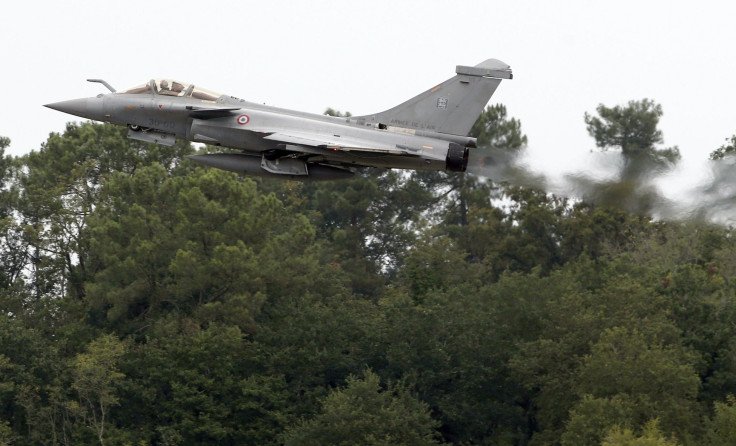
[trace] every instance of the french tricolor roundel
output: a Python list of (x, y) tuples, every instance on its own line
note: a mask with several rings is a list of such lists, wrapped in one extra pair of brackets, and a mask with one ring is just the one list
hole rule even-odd
[(243, 125), (247, 124), (250, 120), (249, 116), (244, 114), (243, 114), (239, 116), (238, 115), (237, 122), (238, 124)]

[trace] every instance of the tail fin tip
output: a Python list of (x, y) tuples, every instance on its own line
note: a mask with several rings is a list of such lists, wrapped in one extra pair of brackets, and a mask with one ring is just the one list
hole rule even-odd
[(509, 65), (497, 59), (490, 58), (476, 65), (476, 67), (480, 68), (484, 68), (500, 70), (506, 70), (511, 69)]
[(512, 79), (513, 76), (511, 68), (508, 64), (496, 59), (488, 59), (472, 67), (458, 65), (456, 68), (456, 74), (463, 75), (495, 78), (504, 79)]

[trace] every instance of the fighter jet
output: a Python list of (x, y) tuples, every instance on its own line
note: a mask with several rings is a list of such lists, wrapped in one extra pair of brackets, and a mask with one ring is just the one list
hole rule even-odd
[(495, 59), (489, 59), (475, 66), (457, 66), (453, 77), (386, 111), (362, 116), (334, 117), (284, 109), (250, 102), (232, 96), (219, 94), (193, 84), (167, 79), (155, 79), (118, 92), (103, 79), (87, 79), (104, 85), (111, 92), (94, 97), (69, 100), (45, 105), (50, 108), (80, 117), (128, 127), (128, 138), (172, 146), (177, 139), (231, 148), (239, 152), (198, 154), (188, 157), (205, 165), (243, 174), (297, 180), (329, 180), (351, 177), (356, 167), (370, 167), (462, 172), (466, 170), (470, 148), (476, 147), (476, 140), (467, 134), (503, 79), (512, 79), (512, 71), (508, 65)]

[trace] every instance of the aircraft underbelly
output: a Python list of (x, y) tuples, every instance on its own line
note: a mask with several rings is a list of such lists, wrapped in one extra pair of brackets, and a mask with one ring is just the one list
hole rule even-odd
[(409, 157), (389, 154), (377, 153), (337, 153), (329, 153), (312, 156), (308, 160), (311, 162), (334, 164), (357, 167), (369, 167), (392, 168), (424, 170), (445, 170), (445, 160), (435, 160), (422, 157)]

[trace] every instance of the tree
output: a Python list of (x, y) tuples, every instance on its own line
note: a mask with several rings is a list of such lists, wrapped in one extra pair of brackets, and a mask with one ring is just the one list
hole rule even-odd
[(637, 436), (631, 429), (616, 427), (610, 430), (601, 444), (603, 446), (678, 446), (679, 443), (675, 440), (669, 439), (662, 434), (658, 426), (658, 421), (655, 419), (648, 422), (644, 427), (641, 435)]
[[(378, 274), (383, 265), (394, 263), (402, 248), (401, 243), (405, 230), (399, 225), (391, 225), (396, 219), (397, 203), (386, 200), (389, 189), (398, 186), (398, 174), (389, 170), (367, 169), (358, 173), (354, 179), (337, 182), (323, 182), (306, 185), (304, 189), (306, 209), (316, 213), (314, 220), (320, 235), (330, 242), (334, 255), (332, 262), (338, 265), (350, 275), (353, 289), (358, 293), (368, 296), (377, 296), (386, 279)], [(391, 226), (387, 232), (380, 231), (382, 224)], [(392, 249), (393, 245), (398, 245), (396, 250)]]
[[(318, 265), (311, 247), (315, 232), (304, 216), (289, 214), (275, 196), (258, 194), (254, 182), (217, 169), (198, 169), (185, 177), (170, 176), (162, 166), (156, 164), (138, 170), (132, 175), (118, 174), (111, 176), (103, 188), (98, 206), (90, 219), (91, 242), (88, 262), (97, 266), (97, 271), (87, 285), (91, 316), (96, 323), (115, 327), (124, 334), (150, 327), (150, 322), (169, 313), (191, 316), (198, 315), (202, 324), (218, 321), (239, 325), (247, 333), (255, 330), (253, 320), (267, 292), (273, 296), (301, 287), (308, 289), (310, 285), (304, 282), (296, 285), (296, 278), (308, 278), (315, 282), (325, 274), (300, 273), (299, 268), (317, 269)], [(286, 264), (292, 265), (292, 280), (278, 280)], [(332, 285), (324, 285), (324, 289), (332, 289)]]
[(736, 444), (736, 398), (729, 394), (725, 402), (716, 402), (714, 406), (714, 415), (710, 418), (706, 420), (705, 444), (712, 446), (727, 446)]
[(116, 411), (118, 428), (137, 433), (137, 438), (153, 444), (256, 444), (260, 445), (275, 444), (275, 438), (293, 419), (283, 374), (265, 372), (264, 364), (267, 347), (249, 340), (237, 326), (212, 322), (205, 328), (199, 327), (193, 319), (169, 315), (150, 330), (147, 342), (139, 344), (126, 355), (122, 370), (127, 376), (119, 397), (127, 403)]
[(619, 105), (609, 108), (600, 103), (596, 110), (599, 116), (594, 116), (586, 112), (584, 118), (588, 132), (595, 140), (598, 147), (605, 150), (613, 148), (620, 149), (627, 162), (627, 172), (640, 174), (642, 169), (634, 171), (634, 164), (639, 163), (645, 163), (643, 171), (649, 171), (652, 165), (672, 164), (680, 159), (679, 149), (675, 147), (664, 149), (658, 149), (654, 146), (663, 142), (662, 132), (657, 128), (659, 120), (663, 113), (661, 105), (649, 99), (645, 99), (638, 101), (629, 101), (625, 107)]
[[(501, 292), (491, 294), (487, 289), (479, 289), (479, 281), (471, 276), (472, 271), (463, 271), (462, 261), (455, 264), (459, 272), (417, 297), (406, 294), (398, 290), (382, 300), (381, 305), (385, 320), (382, 337), (385, 361), (379, 372), (384, 381), (405, 380), (417, 395), (432, 408), (433, 417), (442, 422), (440, 429), (445, 442), (456, 444), (510, 444), (523, 438), (524, 415), (518, 403), (522, 389), (506, 365), (514, 350), (509, 327), (520, 327), (524, 312), (518, 311), (506, 312), (504, 307), (518, 296)], [(447, 244), (440, 240), (437, 247), (426, 248), (427, 257), (453, 259), (439, 248), (448, 249)], [(475, 265), (469, 265), (468, 269), (480, 269)]]
[(497, 162), (494, 158), (501, 153), (504, 158), (512, 159), (527, 145), (527, 137), (522, 133), (520, 121), (508, 116), (506, 107), (499, 103), (485, 109), (478, 118), (471, 129), (469, 136), (477, 138), (478, 149), (471, 149), (467, 173), (441, 172), (426, 172), (416, 171), (411, 174), (411, 180), (419, 185), (421, 189), (429, 192), (431, 196), (422, 200), (431, 204), (425, 208), (432, 222), (440, 221), (449, 226), (451, 231), (457, 226), (463, 227), (468, 224), (468, 214), (473, 207), (488, 208), (491, 204), (491, 199), (501, 197), (503, 190), (490, 178), (486, 178), (491, 174), (483, 167)]
[(119, 404), (117, 393), (117, 388), (124, 376), (119, 370), (119, 362), (125, 351), (125, 344), (112, 335), (103, 335), (89, 345), (86, 353), (78, 354), (74, 362), (72, 387), (77, 391), (86, 423), (95, 433), (100, 445), (104, 445), (104, 435), (111, 408)]
[(9, 425), (9, 423), (4, 421), (0, 418), (0, 446), (11, 446), (17, 439)]
[(431, 418), (428, 406), (417, 399), (398, 383), (382, 390), (379, 376), (367, 369), (363, 374), (363, 379), (355, 376), (348, 377), (346, 388), (333, 391), (325, 398), (321, 412), (311, 420), (305, 421), (287, 430), (284, 436), (286, 445), (382, 445), (425, 445), (438, 444), (436, 430), (438, 423)]
[(618, 105), (611, 108), (599, 104), (596, 110), (600, 117), (592, 116), (586, 112), (584, 118), (588, 133), (595, 138), (597, 146), (604, 149), (616, 148), (621, 150), (626, 157), (639, 153), (651, 151), (655, 145), (663, 141), (662, 132), (657, 127), (659, 120), (663, 113), (661, 105), (655, 103), (649, 99), (644, 99), (640, 101), (630, 101), (626, 107)]
[(0, 264), (3, 268), (0, 268), (0, 311), (18, 313), (19, 308), (2, 302), (5, 293), (12, 294), (10, 288), (19, 285), (18, 280), (21, 276), (27, 260), (27, 253), (22, 242), (22, 230), (17, 223), (14, 213), (17, 207), (17, 197), (18, 189), (14, 187), (12, 175), (13, 171), (13, 161), (11, 157), (5, 155), (5, 150), (10, 144), (10, 139), (0, 136)]
[(409, 250), (403, 270), (401, 283), (408, 288), (413, 298), (421, 301), (431, 291), (446, 291), (456, 284), (470, 282), (479, 278), (480, 272), (478, 265), (469, 265), (465, 264), (466, 253), (456, 247), (452, 239), (448, 237), (428, 232)]
[[(618, 423), (625, 421), (630, 427), (641, 428), (647, 420), (655, 418), (662, 420), (665, 432), (675, 434), (682, 440), (687, 440), (689, 435), (698, 427), (698, 421), (692, 419), (692, 413), (696, 411), (696, 397), (700, 381), (692, 365), (694, 357), (677, 345), (665, 345), (655, 338), (651, 338), (635, 329), (617, 327), (605, 331), (598, 342), (592, 345), (590, 354), (585, 357), (579, 376), (578, 393), (602, 399), (622, 398), (625, 404), (621, 405), (623, 420), (612, 420)], [(566, 435), (572, 436), (572, 423), (568, 427)], [(578, 404), (578, 414), (585, 415)], [(585, 431), (577, 432), (582, 437)], [(586, 434), (590, 439), (591, 433)]]
[[(594, 205), (570, 203), (540, 191), (502, 185), (467, 174), (365, 170), (345, 182), (303, 183), (245, 178), (224, 171), (195, 167), (181, 157), (192, 148), (148, 146), (125, 139), (124, 130), (97, 124), (71, 125), (63, 135), (52, 135), (41, 150), (20, 158), (0, 157), (0, 443), (27, 444), (311, 444), (432, 444), (441, 441), (456, 444), (617, 445), (733, 444), (734, 402), (723, 395), (736, 392), (736, 239), (731, 230), (692, 223), (658, 222)], [(481, 143), (515, 153), (526, 143), (519, 124), (500, 105), (487, 108), (473, 131)], [(657, 105), (648, 102), (637, 109), (658, 119)], [(627, 145), (627, 159), (638, 160), (636, 145)]]
[[(384, 336), (386, 325), (381, 309), (371, 300), (358, 295), (351, 295), (347, 289), (339, 294), (325, 288), (324, 292), (295, 293), (281, 297), (275, 297), (264, 303), (262, 316), (258, 318), (259, 331), (252, 337), (265, 356), (262, 366), (272, 375), (282, 376), (288, 391), (287, 407), (296, 417), (313, 417), (319, 410), (320, 402), (329, 389), (344, 386), (347, 376), (360, 374), (365, 367), (384, 368), (386, 352), (380, 346), (386, 342)], [(339, 269), (331, 265), (330, 269)]]
[(714, 151), (710, 154), (710, 160), (720, 160), (732, 155), (736, 153), (736, 135), (734, 135), (730, 138), (726, 138), (726, 143), (719, 148)]
[(88, 263), (90, 236), (87, 230), (88, 219), (99, 202), (99, 193), (106, 178), (114, 172), (130, 176), (139, 168), (156, 160), (169, 172), (179, 169), (180, 164), (192, 150), (189, 142), (180, 142), (170, 147), (148, 144), (126, 138), (126, 129), (111, 125), (86, 122), (82, 124), (69, 123), (63, 135), (52, 133), (39, 151), (33, 151), (18, 159), (17, 184), (20, 190), (15, 207), (17, 223), (26, 247), (25, 262), (28, 291), (39, 306), (54, 306), (60, 302), (53, 300), (70, 291), (80, 303), (86, 295), (85, 281), (94, 273), (96, 265)]
[(351, 117), (352, 115), (349, 111), (347, 112), (342, 112), (338, 110), (336, 110), (330, 107), (328, 107), (323, 114), (326, 115), (336, 117)]
[(561, 439), (562, 446), (583, 446), (599, 444), (604, 437), (607, 431), (617, 426), (630, 426), (634, 423), (632, 414), (636, 411), (636, 403), (625, 395), (616, 395), (612, 397), (598, 398), (586, 394), (570, 412), (570, 417), (566, 424), (566, 430)]
[(599, 116), (594, 116), (586, 112), (584, 118), (588, 132), (595, 140), (598, 147), (604, 150), (613, 149), (621, 150), (624, 163), (620, 170), (619, 179), (612, 181), (589, 181), (583, 178), (577, 180), (578, 188), (585, 191), (585, 199), (599, 204), (622, 208), (634, 213), (647, 215), (660, 198), (657, 190), (648, 184), (652, 174), (672, 167), (680, 158), (679, 148), (675, 147), (660, 149), (655, 146), (663, 142), (662, 132), (657, 128), (662, 112), (662, 106), (649, 99), (638, 101), (629, 101), (627, 106), (617, 106), (610, 108), (600, 104), (596, 110)]
[[(10, 139), (6, 137), (0, 136), (0, 193), (6, 193), (6, 186), (8, 170), (11, 161), (10, 157), (5, 156), (5, 150), (10, 144)], [(8, 203), (0, 202), (0, 218), (7, 216), (8, 207)]]
[(518, 119), (508, 117), (507, 107), (502, 104), (495, 104), (487, 107), (483, 113), (477, 119), (470, 131), (470, 136), (477, 138), (477, 144), (479, 148), (496, 148), (508, 151), (517, 151), (525, 147), (528, 141), (527, 136), (522, 133), (521, 128), (521, 124)]

